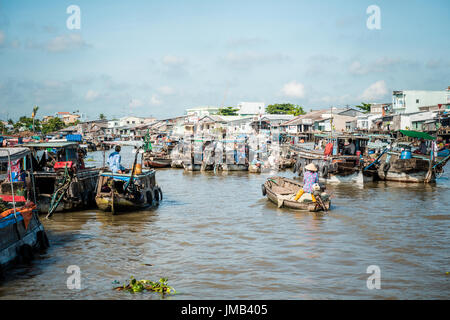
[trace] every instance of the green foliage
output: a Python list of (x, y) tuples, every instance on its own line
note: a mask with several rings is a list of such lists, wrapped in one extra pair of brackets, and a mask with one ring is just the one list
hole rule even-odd
[(125, 290), (131, 293), (141, 292), (145, 290), (147, 291), (156, 292), (162, 294), (162, 295), (167, 294), (174, 294), (177, 292), (173, 288), (168, 285), (168, 278), (160, 278), (158, 282), (154, 282), (149, 280), (137, 280), (132, 276), (125, 284), (119, 287), (113, 288), (118, 291), (123, 291)]
[(34, 108), (33, 106), (32, 118), (35, 118), (36, 115), (38, 110), (40, 109), (38, 108), (40, 107), (36, 106)]
[(233, 116), (237, 115), (237, 112), (239, 109), (231, 107), (227, 107), (223, 108), (220, 108), (218, 114), (218, 115), (229, 116)]
[(285, 103), (281, 104), (272, 104), (266, 107), (266, 112), (270, 114), (291, 114), (296, 116), (305, 114), (305, 112), (301, 106), (292, 104), (290, 103)]
[(7, 133), (7, 129), (2, 121), (1, 123), (0, 121), (0, 133), (3, 134)]
[(105, 115), (102, 113), (99, 115), (99, 119), (102, 120), (106, 119)]
[(64, 128), (65, 126), (64, 122), (59, 118), (50, 118), (46, 123), (42, 125), (42, 133), (46, 134), (52, 132), (57, 131)]
[(355, 106), (355, 107), (360, 109), (361, 110), (365, 113), (369, 113), (370, 111), (371, 104), (365, 103), (363, 102), (359, 105)]
[[(15, 123), (13, 124), (15, 132), (16, 131), (20, 130), (19, 129), (24, 127), (24, 128), (28, 130), (32, 130), (33, 128), (33, 119), (34, 118), (23, 116), (19, 118), (19, 120)], [(39, 129), (40, 127), (40, 121), (36, 119), (35, 118), (34, 123), (35, 128)]]

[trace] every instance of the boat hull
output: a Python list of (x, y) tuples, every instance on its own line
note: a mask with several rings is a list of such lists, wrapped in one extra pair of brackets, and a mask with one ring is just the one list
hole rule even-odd
[[(266, 193), (267, 198), (272, 202), (278, 206), (281, 207), (298, 210), (313, 212), (324, 212), (323, 208), (316, 203), (310, 202), (300, 202), (287, 199), (284, 199), (281, 206), (280, 205), (280, 201), (279, 194), (273, 191), (273, 187), (269, 181), (269, 180), (274, 178), (269, 178), (264, 184), (264, 189)], [(302, 186), (302, 185), (295, 181), (290, 179), (284, 178), (280, 178), (292, 185), (292, 193), (296, 193)], [(323, 203), (325, 206), (326, 210), (329, 210), (331, 205), (331, 200), (323, 201)]]
[(162, 159), (160, 160), (148, 160), (144, 161), (144, 165), (147, 167), (152, 168), (160, 168), (171, 167), (171, 162), (173, 162), (169, 159)]
[[(4, 271), (18, 262), (29, 262), (28, 259), (33, 258), (29, 251), (34, 252), (48, 248), (48, 240), (44, 228), (39, 219), (37, 210), (33, 210), (31, 219), (30, 219), (27, 227), (25, 227), (24, 220), (18, 209), (17, 217), (17, 221), (13, 214), (11, 218), (0, 219), (0, 274)], [(28, 251), (24, 249), (26, 246), (29, 250)]]

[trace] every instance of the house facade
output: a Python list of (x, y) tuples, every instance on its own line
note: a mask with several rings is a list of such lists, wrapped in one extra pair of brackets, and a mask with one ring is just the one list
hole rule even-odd
[(437, 91), (410, 90), (400, 91), (393, 91), (392, 102), (393, 112), (397, 114), (406, 113), (404, 114), (419, 112), (421, 107), (434, 105), (443, 104), (447, 103), (449, 91), (447, 88), (447, 90)]

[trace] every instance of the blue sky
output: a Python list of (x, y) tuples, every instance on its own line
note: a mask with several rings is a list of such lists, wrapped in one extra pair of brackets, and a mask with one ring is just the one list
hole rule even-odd
[[(38, 117), (58, 111), (82, 111), (92, 120), (102, 113), (111, 118), (130, 114), (163, 118), (183, 114), (185, 109), (196, 106), (233, 106), (242, 101), (263, 101), (267, 104), (289, 102), (302, 105), (307, 110), (333, 106), (355, 105), (361, 102), (390, 102), (392, 90), (412, 89), (443, 90), (450, 85), (449, 1), (373, 1), (356, 0), (350, 1), (246, 1), (220, 0), (112, 1), (92, 0), (50, 1), (0, 0), (0, 119), (14, 118), (30, 113), (34, 104), (40, 107)], [(76, 4), (81, 9), (81, 29), (68, 30), (66, 8)], [(365, 24), (369, 16), (366, 11), (370, 5), (378, 5), (381, 15), (381, 30), (369, 30)]]

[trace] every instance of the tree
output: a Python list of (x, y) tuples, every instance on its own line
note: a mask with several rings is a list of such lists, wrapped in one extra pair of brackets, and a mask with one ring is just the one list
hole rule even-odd
[(305, 112), (301, 106), (296, 105), (289, 103), (284, 103), (282, 104), (273, 104), (266, 107), (266, 112), (270, 114), (291, 114), (296, 116), (300, 115), (305, 114)]
[(371, 104), (365, 103), (363, 102), (359, 105), (355, 106), (355, 107), (360, 109), (365, 113), (369, 113), (370, 111)]
[(99, 119), (102, 120), (106, 119), (105, 115), (102, 113), (99, 115)]
[(47, 123), (43, 124), (42, 128), (42, 132), (45, 134), (52, 132), (57, 131), (65, 127), (65, 125), (63, 121), (59, 118), (52, 118), (48, 120)]
[(21, 116), (18, 121), (13, 125), (15, 130), (20, 130), (18, 129), (24, 128), (27, 130), (32, 130), (34, 125), (37, 127), (35, 128), (40, 128), (40, 122), (38, 119), (36, 120), (33, 119), (25, 116)]
[(295, 116), (297, 116), (302, 115), (307, 113), (303, 110), (303, 108), (302, 107), (297, 105), (297, 106), (294, 107), (289, 114), (291, 114)]
[(223, 108), (220, 108), (218, 114), (218, 115), (229, 116), (233, 116), (237, 115), (237, 112), (239, 109), (231, 107), (227, 107)]
[(32, 117), (33, 121), (33, 126), (32, 124), (33, 132), (35, 132), (35, 118), (36, 114), (39, 109), (39, 108), (40, 107), (37, 106), (33, 107)]
[(5, 134), (7, 131), (7, 129), (3, 122), (4, 121), (0, 121), (0, 134)]

